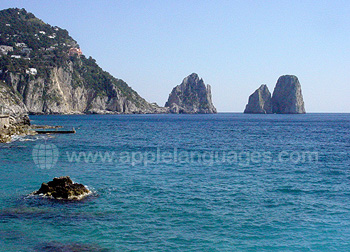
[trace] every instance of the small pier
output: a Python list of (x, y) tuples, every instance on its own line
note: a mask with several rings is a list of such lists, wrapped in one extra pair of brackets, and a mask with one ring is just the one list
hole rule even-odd
[(33, 129), (39, 134), (75, 134), (76, 132), (75, 128), (73, 126), (72, 130), (67, 130), (59, 128), (51, 129), (53, 128), (47, 129)]

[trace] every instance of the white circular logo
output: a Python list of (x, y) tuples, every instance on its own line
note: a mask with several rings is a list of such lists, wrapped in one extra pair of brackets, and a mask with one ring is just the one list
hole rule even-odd
[(59, 151), (55, 144), (38, 144), (33, 148), (32, 155), (34, 162), (39, 168), (44, 169), (49, 169), (53, 168), (56, 164), (58, 160), (59, 155)]

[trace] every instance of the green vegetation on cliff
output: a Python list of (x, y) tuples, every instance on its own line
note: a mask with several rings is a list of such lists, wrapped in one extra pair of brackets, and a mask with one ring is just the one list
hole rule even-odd
[[(53, 69), (65, 69), (71, 76), (71, 86), (74, 90), (79, 87), (89, 90), (93, 90), (93, 96), (107, 96), (109, 101), (113, 98), (119, 99), (121, 97), (135, 105), (134, 111), (135, 113), (137, 108), (139, 112), (147, 112), (152, 106), (141, 97), (123, 81), (114, 77), (107, 72), (100, 68), (94, 59), (83, 55), (76, 41), (70, 37), (68, 31), (45, 23), (24, 9), (13, 8), (0, 11), (0, 79), (6, 82), (9, 86), (14, 88), (13, 92), (19, 92), (25, 101), (25, 85), (32, 80), (37, 80), (41, 79), (46, 83), (52, 82), (51, 78)], [(14, 75), (18, 77), (22, 83), (21, 85), (12, 85), (11, 81)], [(53, 97), (58, 104), (65, 102), (58, 96)], [(42, 99), (53, 99), (50, 95), (45, 95)], [(123, 110), (115, 112), (125, 112)]]

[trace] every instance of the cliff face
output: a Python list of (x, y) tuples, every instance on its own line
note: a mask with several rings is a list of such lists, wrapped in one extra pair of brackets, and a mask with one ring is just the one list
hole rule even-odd
[[(148, 103), (136, 93), (123, 94), (116, 85), (111, 85), (111, 92), (107, 94), (100, 93), (91, 87), (84, 85), (78, 86), (74, 85), (73, 75), (76, 74), (72, 63), (68, 62), (66, 66), (50, 68), (48, 77), (28, 78), (28, 76), (18, 73), (10, 73), (6, 75), (5, 79), (7, 83), (4, 90), (11, 90), (12, 95), (0, 100), (10, 105), (7, 99), (15, 97), (17, 102), (16, 107), (10, 106), (8, 110), (15, 110), (23, 113), (40, 114), (68, 114), (91, 113), (153, 113), (157, 111), (157, 107)], [(0, 97), (4, 97), (4, 95), (0, 89)]]
[(27, 112), (26, 106), (25, 105), (22, 100), (20, 95), (4, 82), (0, 80), (0, 114), (4, 113), (5, 114), (23, 114)]
[(66, 66), (55, 67), (50, 69), (47, 77), (31, 77), (18, 73), (8, 73), (3, 76), (5, 80), (0, 89), (0, 101), (8, 112), (39, 114), (66, 114), (89, 113), (152, 113), (157, 112), (157, 107), (148, 103), (136, 93), (132, 92), (125, 94), (116, 86), (111, 83), (111, 92), (107, 94), (100, 93), (88, 85), (75, 86), (72, 77), (75, 71), (71, 62), (67, 62)]
[(272, 113), (271, 94), (268, 89), (269, 88), (265, 85), (261, 85), (252, 95), (250, 95), (248, 103), (246, 106), (244, 113), (265, 114), (270, 114)]
[(36, 18), (33, 14), (27, 12), (23, 9), (7, 9), (0, 12), (0, 81), (0, 104), (8, 113), (43, 113), (47, 114), (98, 113), (156, 113), (162, 109), (155, 105), (147, 102), (122, 80), (115, 78), (101, 69), (91, 57), (87, 58), (83, 55), (76, 41), (69, 36), (68, 32), (58, 27), (53, 27)]
[(166, 108), (169, 108), (170, 113), (176, 113), (193, 114), (198, 113), (203, 114), (218, 113), (212, 102), (211, 93), (211, 89), (210, 85), (205, 85), (203, 80), (199, 78), (197, 74), (193, 73), (185, 78), (180, 85), (176, 86), (172, 91), (169, 96), (168, 100), (165, 105)]
[(272, 109), (273, 113), (286, 114), (301, 114), (306, 113), (304, 106), (303, 96), (302, 95), (301, 86), (297, 77), (293, 75), (284, 75), (279, 78), (275, 87), (272, 98)]

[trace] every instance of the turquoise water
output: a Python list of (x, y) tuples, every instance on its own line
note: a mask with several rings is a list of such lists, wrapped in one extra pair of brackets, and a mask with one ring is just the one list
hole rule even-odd
[[(350, 251), (350, 114), (262, 115), (218, 114), (214, 115), (145, 115), (31, 116), (33, 124), (62, 125), (68, 128), (75, 127), (77, 134), (28, 137), (0, 147), (1, 162), (0, 173), (0, 251)], [(55, 201), (27, 195), (38, 189), (42, 182), (68, 174), (74, 181), (85, 184), (94, 192), (92, 196), (78, 202)], [(46, 166), (33, 163), (33, 149), (44, 146), (47, 150), (45, 159)], [(58, 148), (57, 164), (53, 156), (52, 148)]]

